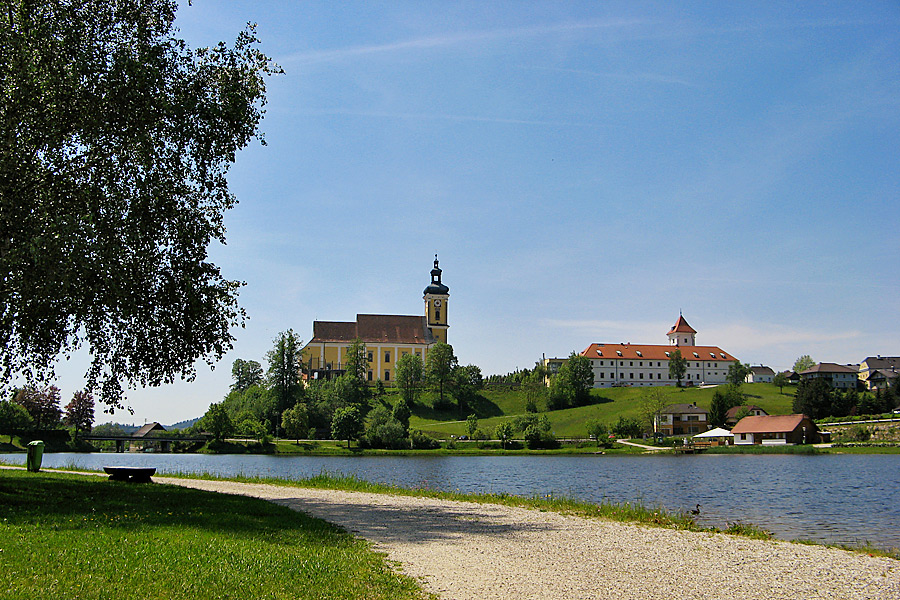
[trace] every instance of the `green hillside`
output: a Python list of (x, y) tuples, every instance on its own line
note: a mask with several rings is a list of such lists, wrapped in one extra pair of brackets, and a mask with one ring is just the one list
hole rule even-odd
[[(592, 393), (593, 405), (547, 412), (554, 432), (559, 437), (585, 437), (587, 421), (596, 419), (611, 425), (621, 417), (641, 417), (641, 399), (652, 389), (662, 389), (672, 403), (695, 403), (702, 408), (709, 408), (715, 388), (679, 388), (665, 386), (661, 388), (641, 388), (633, 387), (594, 389)], [(479, 417), (479, 428), (492, 429), (500, 422), (525, 413), (525, 395), (523, 391), (498, 391), (487, 389), (481, 393), (478, 401), (471, 411)], [(433, 398), (426, 394), (413, 410), (410, 426), (440, 437), (451, 435), (461, 435), (466, 432), (465, 423), (455, 410), (445, 411), (435, 411), (432, 407)], [(785, 387), (782, 394), (773, 384), (745, 384), (742, 388), (745, 404), (755, 404), (771, 414), (790, 414), (794, 391), (793, 387)]]

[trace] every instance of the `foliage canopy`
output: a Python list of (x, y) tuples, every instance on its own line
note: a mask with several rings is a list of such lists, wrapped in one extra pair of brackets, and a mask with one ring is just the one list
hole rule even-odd
[(122, 408), (123, 386), (153, 386), (195, 376), (195, 360), (213, 363), (232, 347), (231, 327), (242, 324), (245, 315), (236, 302), (240, 282), (227, 280), (206, 256), (211, 241), (224, 242), (223, 213), (235, 204), (225, 176), (238, 151), (257, 135), (265, 98), (264, 76), (278, 70), (258, 48), (253, 26), (239, 33), (235, 44), (192, 50), (174, 34), (175, 0), (148, 0), (139, 3), (98, 0), (0, 0), (0, 282), (0, 392), (18, 375), (30, 383), (52, 379), (55, 359), (87, 346), (92, 362), (86, 374), (86, 391), (99, 390), (99, 399), (112, 408)]

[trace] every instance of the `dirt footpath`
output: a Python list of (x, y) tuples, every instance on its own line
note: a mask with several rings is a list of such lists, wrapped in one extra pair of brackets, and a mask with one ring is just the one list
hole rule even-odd
[(726, 598), (755, 599), (900, 599), (900, 561), (821, 547), (782, 542), (753, 540), (729, 535), (688, 532), (617, 523), (502, 506), (399, 496), (165, 477), (155, 480), (200, 489), (260, 497), (332, 522), (371, 542), (390, 559), (401, 563), (403, 572), (420, 580), (427, 589), (445, 599), (562, 599), (719, 600)]

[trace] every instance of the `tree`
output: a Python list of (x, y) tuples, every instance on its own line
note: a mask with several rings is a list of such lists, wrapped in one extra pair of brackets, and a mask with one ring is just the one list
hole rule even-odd
[(799, 374), (804, 371), (808, 370), (815, 366), (815, 361), (808, 355), (803, 355), (797, 358), (793, 366), (793, 371)]
[(482, 373), (479, 367), (475, 365), (467, 365), (465, 366), (455, 366), (452, 371), (451, 375), (452, 379), (453, 392), (457, 400), (457, 406), (460, 416), (466, 411), (468, 406), (474, 402), (478, 393), (483, 387)]
[(417, 400), (423, 381), (424, 366), (421, 358), (418, 354), (404, 354), (399, 358), (395, 364), (395, 382), (400, 391), (402, 398), (410, 405), (414, 404)]
[(350, 405), (339, 409), (334, 413), (331, 425), (331, 431), (334, 439), (342, 440), (346, 439), (348, 444), (349, 450), (351, 440), (359, 438), (363, 429), (363, 419), (358, 407)]
[(783, 387), (788, 384), (787, 375), (783, 372), (779, 372), (774, 376), (773, 380), (773, 384), (779, 388), (780, 393), (783, 393)]
[(282, 412), (282, 427), (287, 437), (295, 439), (298, 444), (300, 437), (306, 435), (308, 431), (308, 416), (306, 406), (301, 402)]
[(260, 385), (264, 383), (263, 370), (259, 362), (251, 360), (247, 361), (238, 358), (233, 362), (232, 369), (232, 375), (234, 382), (231, 387), (231, 390), (237, 392), (243, 392), (255, 385)]
[(6, 401), (0, 401), (0, 434), (10, 435), (10, 445), (14, 434), (20, 433), (28, 428), (32, 425), (33, 421), (32, 417), (24, 407), (14, 402)]
[(428, 352), (425, 365), (426, 377), (433, 387), (438, 391), (440, 405), (444, 404), (444, 393), (445, 389), (451, 381), (453, 369), (457, 364), (457, 359), (454, 354), (452, 346), (443, 342), (436, 342)]
[(366, 346), (359, 338), (356, 338), (347, 349), (344, 375), (348, 378), (348, 382), (350, 385), (351, 395), (346, 399), (353, 404), (361, 404), (366, 402), (369, 395), (369, 391), (366, 382), (369, 365)]
[(713, 394), (708, 415), (708, 424), (713, 428), (720, 427), (724, 427), (726, 423), (727, 412), (732, 406), (729, 395), (723, 393), (717, 388)]
[(219, 442), (234, 434), (234, 427), (226, 409), (222, 403), (212, 403), (200, 422), (202, 427), (212, 435), (214, 440)]
[(584, 405), (589, 403), (591, 389), (595, 380), (590, 359), (573, 351), (562, 365), (551, 383), (551, 387), (548, 399), (548, 409), (554, 410)]
[(730, 364), (726, 378), (729, 383), (739, 389), (745, 381), (747, 376), (751, 373), (749, 364), (745, 364), (735, 361)]
[(377, 448), (387, 448), (394, 449), (409, 448), (409, 443), (406, 439), (406, 431), (402, 424), (392, 414), (385, 406), (379, 406), (372, 411), (366, 433), (366, 438), (371, 446)]
[(274, 401), (274, 408), (273, 421), (276, 426), (280, 426), (282, 413), (287, 409), (295, 405), (302, 396), (303, 390), (301, 382), (301, 356), (302, 342), (297, 334), (289, 329), (277, 335), (274, 341), (274, 347), (266, 354), (269, 365), (267, 373), (270, 391)]
[(609, 429), (606, 424), (598, 420), (592, 420), (587, 423), (587, 433), (589, 437), (596, 440), (598, 447), (602, 445), (608, 448), (609, 444), (608, 436), (609, 434)]
[(514, 436), (514, 429), (512, 424), (508, 421), (501, 421), (496, 427), (495, 434), (501, 443), (501, 448), (505, 449), (508, 442)]
[(211, 241), (225, 242), (223, 213), (236, 203), (225, 176), (238, 151), (257, 135), (265, 98), (265, 75), (279, 70), (258, 49), (253, 26), (241, 32), (232, 48), (223, 43), (211, 49), (192, 50), (175, 35), (175, 0), (147, 0), (138, 4), (85, 0), (79, 2), (4, 0), (0, 28), (0, 226), (0, 380), (3, 393), (17, 374), (30, 383), (52, 379), (56, 357), (87, 345), (92, 358), (84, 391), (99, 391), (99, 401), (121, 409), (124, 386), (155, 386), (181, 378), (193, 380), (198, 358), (212, 364), (233, 346), (230, 328), (245, 321), (236, 299), (241, 282), (226, 280), (206, 254)]
[(677, 349), (672, 352), (669, 358), (669, 379), (676, 379), (676, 386), (681, 388), (681, 382), (686, 373), (687, 367), (687, 361), (681, 354), (680, 349)]
[(75, 428), (76, 439), (80, 432), (90, 431), (95, 418), (94, 409), (95, 404), (93, 396), (89, 392), (79, 391), (74, 394), (72, 400), (65, 406), (65, 421), (67, 425)]
[(409, 421), (411, 414), (408, 403), (402, 397), (395, 405), (392, 410), (392, 415), (403, 426), (405, 434), (409, 429)]
[(654, 434), (654, 438), (658, 437), (659, 417), (661, 412), (669, 403), (666, 392), (660, 387), (652, 387), (642, 394), (640, 402), (641, 414), (645, 423)]
[(59, 423), (62, 413), (60, 406), (60, 390), (55, 386), (48, 386), (40, 389), (32, 385), (27, 385), (16, 393), (13, 401), (24, 407), (32, 417), (35, 430), (41, 430), (55, 428)]
[(794, 413), (800, 414), (804, 414), (813, 419), (817, 419), (829, 416), (832, 402), (831, 386), (825, 379), (819, 378), (801, 380), (798, 385), (792, 406)]
[(476, 414), (471, 414), (467, 417), (466, 424), (466, 429), (468, 434), (470, 438), (473, 438), (475, 433), (478, 428), (478, 418)]

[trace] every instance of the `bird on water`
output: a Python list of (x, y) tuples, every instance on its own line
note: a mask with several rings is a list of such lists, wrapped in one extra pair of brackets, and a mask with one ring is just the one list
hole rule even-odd
[(697, 504), (695, 509), (689, 510), (690, 514), (695, 515), (699, 515), (700, 513), (700, 506), (701, 505)]

